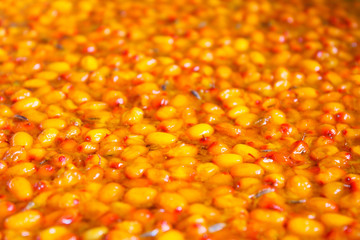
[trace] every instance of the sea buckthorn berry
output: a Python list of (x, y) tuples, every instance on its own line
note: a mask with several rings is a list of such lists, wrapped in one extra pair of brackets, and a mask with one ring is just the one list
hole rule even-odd
[(245, 102), (243, 98), (235, 97), (229, 97), (231, 98), (227, 98), (223, 100), (223, 103), (224, 107), (231, 109), (232, 108), (238, 106), (245, 105)]
[(208, 148), (208, 152), (212, 155), (217, 155), (228, 152), (229, 151), (229, 147), (225, 144), (220, 142), (215, 142), (211, 144)]
[(19, 176), (28, 177), (30, 176), (36, 172), (36, 168), (34, 164), (33, 163), (25, 162), (24, 163), (20, 163), (7, 169), (7, 174), (13, 176)]
[(7, 217), (15, 213), (16, 211), (16, 207), (14, 203), (7, 201), (6, 202), (5, 200), (0, 202), (0, 217), (3, 218)]
[(143, 120), (144, 112), (139, 108), (135, 107), (128, 111), (123, 114), (122, 118), (124, 123), (131, 125), (133, 125), (139, 123)]
[(267, 98), (267, 99), (263, 101), (261, 106), (262, 106), (263, 109), (267, 111), (275, 108), (279, 107), (279, 101), (275, 98)]
[(258, 118), (259, 117), (255, 114), (251, 113), (243, 113), (239, 115), (238, 115), (235, 121), (236, 125), (238, 125), (244, 128), (248, 128), (251, 127)]
[(137, 145), (133, 145), (124, 149), (124, 150), (121, 155), (121, 157), (125, 160), (131, 160), (136, 158), (148, 152), (149, 150), (145, 146)]
[(204, 199), (204, 191), (200, 190), (201, 189), (189, 188), (181, 188), (183, 189), (179, 189), (178, 192), (180, 194), (184, 197), (189, 204), (195, 203), (198, 202), (202, 202)]
[(326, 146), (321, 146), (316, 148), (312, 151), (310, 155), (311, 157), (312, 158), (316, 160), (320, 160), (333, 155), (340, 151), (339, 150), (336, 146), (328, 145), (324, 145)]
[(10, 163), (19, 162), (27, 160), (28, 155), (24, 147), (19, 146), (15, 146), (10, 148), (5, 148), (5, 152), (6, 153), (2, 152), (3, 156), (3, 160)]
[(213, 189), (210, 195), (210, 196), (214, 197), (223, 195), (230, 194), (234, 193), (234, 189), (233, 188), (229, 186), (224, 185), (222, 186), (218, 186)]
[(149, 124), (142, 123), (138, 123), (131, 126), (130, 131), (134, 134), (148, 135), (149, 134), (156, 131), (156, 129), (153, 125)]
[(212, 161), (217, 165), (220, 167), (227, 168), (229, 168), (239, 163), (242, 163), (243, 160), (241, 156), (237, 154), (228, 154), (224, 153), (226, 154), (221, 154), (214, 157)]
[(345, 112), (342, 112), (338, 113), (334, 116), (336, 121), (342, 123), (350, 124), (354, 122), (354, 117), (351, 113)]
[(27, 80), (24, 82), (23, 87), (28, 88), (39, 88), (47, 85), (48, 83), (48, 81), (43, 79), (38, 79), (34, 78), (36, 79), (31, 79)]
[(154, 80), (154, 76), (149, 73), (141, 73), (140, 75), (139, 73), (133, 81), (134, 84), (139, 84), (153, 82)]
[(325, 136), (328, 137), (333, 138), (337, 133), (337, 131), (335, 127), (329, 124), (324, 124), (319, 126), (319, 130), (318, 130), (320, 134)]
[(188, 144), (183, 144), (185, 143), (178, 145), (170, 149), (167, 153), (168, 156), (171, 157), (180, 157), (195, 156), (198, 152), (198, 150), (196, 146)]
[(27, 149), (31, 148), (33, 144), (33, 137), (27, 133), (25, 132), (18, 132), (14, 134), (11, 139), (11, 145), (14, 146), (21, 146), (26, 148)]
[(249, 41), (247, 39), (241, 38), (237, 38), (234, 42), (234, 47), (237, 51), (242, 52), (246, 51), (249, 47)]
[(218, 96), (221, 99), (219, 100), (225, 101), (223, 100), (229, 99), (234, 97), (238, 97), (242, 96), (242, 93), (240, 89), (236, 88), (228, 88), (230, 89), (226, 89), (220, 92)]
[[(344, 196), (344, 193), (343, 193), (341, 198), (340, 198), (339, 205), (342, 208), (348, 209), (353, 208), (358, 208), (359, 206), (359, 202), (360, 196), (359, 192), (355, 192), (348, 194)], [(339, 198), (334, 199), (336, 200), (339, 199)]]
[(350, 184), (355, 181), (360, 180), (360, 176), (357, 174), (346, 174), (343, 179), (343, 182), (349, 184)]
[(41, 231), (38, 236), (40, 240), (51, 239), (61, 239), (61, 238), (66, 236), (70, 231), (65, 227), (61, 226), (57, 226), (53, 227), (50, 227)]
[(166, 76), (171, 76), (169, 77), (177, 76), (181, 74), (181, 68), (177, 65), (171, 65), (167, 67), (166, 67), (163, 73), (165, 77)]
[(20, 212), (5, 219), (5, 228), (18, 231), (23, 230), (30, 230), (38, 228), (40, 225), (42, 220), (42, 216), (39, 211), (35, 210), (25, 210), (27, 211)]
[(240, 233), (246, 233), (247, 229), (247, 223), (246, 219), (242, 218), (244, 217), (238, 217), (240, 218), (235, 218), (231, 220), (230, 224), (231, 230), (232, 228), (235, 232)]
[(117, 229), (127, 232), (131, 234), (140, 234), (142, 232), (143, 228), (141, 223), (137, 221), (124, 221), (120, 223), (117, 223), (115, 226), (116, 230)]
[(343, 104), (336, 102), (329, 102), (331, 103), (326, 103), (322, 108), (324, 112), (332, 114), (337, 114), (344, 111), (345, 110), (345, 106), (344, 108)]
[(0, 115), (3, 117), (12, 117), (14, 114), (12, 110), (10, 109), (11, 108), (5, 105), (0, 105)]
[(164, 167), (167, 168), (168, 168), (176, 166), (181, 166), (194, 165), (198, 162), (194, 157), (186, 156), (179, 156), (181, 157), (176, 157), (166, 161), (164, 164)]
[(150, 58), (144, 58), (144, 59), (138, 62), (135, 66), (136, 69), (141, 72), (145, 72), (151, 70), (157, 63), (156, 59)]
[(124, 148), (124, 146), (117, 143), (105, 143), (104, 146), (101, 146), (99, 153), (100, 154), (104, 156), (120, 156), (120, 155)]
[(124, 187), (117, 183), (107, 183), (103, 188), (99, 190), (99, 200), (102, 202), (106, 203), (110, 203), (118, 200), (123, 196), (124, 192)]
[(64, 92), (58, 90), (56, 91), (52, 91), (51, 93), (47, 93), (42, 96), (41, 99), (42, 103), (47, 104), (54, 104), (64, 99), (65, 99), (66, 96)]
[(171, 119), (169, 120), (165, 120), (161, 122), (158, 126), (158, 129), (162, 130), (166, 132), (174, 133), (178, 131), (182, 128), (183, 124), (183, 120), (175, 119)]
[(216, 71), (216, 75), (221, 78), (226, 79), (230, 77), (232, 73), (232, 69), (229, 67), (225, 66), (221, 66), (217, 68)]
[[(79, 109), (84, 110), (92, 111), (96, 111), (105, 110), (108, 106), (107, 104), (103, 102), (93, 101), (89, 101), (80, 105)], [(65, 106), (63, 107), (70, 109), (68, 110), (73, 110), (77, 108), (77, 106), (72, 102), (67, 102), (67, 107)], [(75, 108), (72, 107), (74, 106)]]
[(81, 132), (81, 129), (79, 127), (75, 126), (71, 126), (67, 128), (65, 132), (65, 137), (68, 139), (74, 138), (79, 136)]
[(23, 201), (30, 200), (33, 196), (33, 188), (31, 184), (26, 178), (22, 177), (13, 177), (8, 183), (8, 188), (9, 190), (18, 200)]
[(98, 62), (96, 58), (92, 56), (87, 56), (82, 58), (80, 63), (82, 68), (86, 71), (94, 71), (98, 69)]
[(0, 160), (0, 174), (4, 173), (7, 169), (8, 167), (6, 162), (2, 160)]
[(337, 200), (346, 194), (347, 190), (343, 183), (335, 181), (336, 182), (331, 182), (324, 185), (321, 190), (321, 194), (327, 198), (331, 199), (332, 200)]
[(53, 165), (58, 166), (56, 167), (61, 167), (69, 164), (72, 163), (72, 157), (70, 155), (64, 154), (56, 154), (52, 157), (52, 161)]
[(335, 213), (325, 213), (321, 215), (321, 220), (326, 226), (331, 227), (341, 227), (349, 225), (354, 222), (354, 219), (350, 217), (341, 214)]
[(276, 210), (281, 212), (285, 211), (285, 210), (287, 207), (284, 197), (281, 196), (275, 192), (268, 192), (264, 189), (263, 191), (267, 193), (260, 196), (259, 198), (258, 207), (260, 208)]
[(108, 105), (113, 106), (123, 105), (127, 103), (127, 98), (124, 94), (123, 92), (119, 91), (110, 90), (110, 91), (103, 95), (102, 100), (108, 104)]
[(329, 81), (332, 84), (336, 86), (342, 83), (343, 79), (342, 81), (341, 75), (340, 77), (336, 72), (331, 72), (333, 71), (329, 72), (325, 75), (325, 79)]
[(318, 92), (315, 88), (307, 87), (300, 87), (302, 88), (298, 88), (294, 90), (298, 97), (307, 99), (311, 98), (315, 98), (318, 97)]
[(51, 81), (56, 79), (58, 77), (58, 73), (54, 71), (42, 71), (40, 72), (36, 74), (35, 73), (35, 78), (43, 79)]
[(82, 104), (87, 102), (91, 100), (91, 96), (87, 93), (83, 91), (75, 90), (70, 90), (68, 94), (68, 96), (74, 103), (78, 104)]
[(249, 108), (245, 106), (237, 106), (233, 108), (229, 111), (228, 110), (227, 116), (232, 119), (235, 119), (242, 115), (242, 114), (247, 113), (249, 112)]
[(325, 230), (323, 225), (319, 222), (315, 220), (305, 218), (301, 217), (295, 217), (297, 218), (290, 219), (288, 223), (288, 230), (295, 234), (304, 237), (319, 237), (323, 235)]
[(256, 149), (250, 146), (243, 144), (238, 144), (233, 147), (233, 152), (240, 155), (245, 160), (243, 161), (255, 160), (259, 158), (260, 156), (260, 152)]
[(241, 134), (241, 128), (230, 123), (226, 123), (226, 122), (224, 123), (220, 123), (215, 126), (216, 131), (222, 134), (232, 137), (236, 137)]
[(156, 118), (160, 120), (164, 120), (171, 119), (176, 117), (176, 109), (174, 107), (170, 106), (163, 106), (165, 107), (161, 107), (155, 114)]
[(177, 95), (172, 99), (171, 98), (170, 105), (171, 105), (175, 107), (176, 108), (188, 106), (191, 101), (189, 97), (185, 95), (179, 94)]
[(274, 124), (281, 124), (286, 123), (286, 117), (285, 113), (280, 110), (274, 109), (272, 110), (270, 110), (267, 114), (268, 117), (270, 117), (270, 121)]
[(317, 181), (322, 184), (326, 184), (330, 182), (336, 181), (342, 178), (346, 173), (345, 171), (339, 168), (335, 167), (332, 167), (322, 170), (319, 171), (321, 172), (317, 174), (315, 178), (316, 180)]
[[(306, 111), (315, 110), (319, 107), (319, 103), (314, 99), (307, 99), (298, 105), (298, 110), (302, 111)], [(321, 122), (328, 122), (332, 120), (334, 118), (330, 115), (331, 116), (322, 115), (321, 118)]]
[(183, 110), (182, 115), (182, 120), (186, 123), (184, 124), (190, 125), (194, 125), (198, 123), (198, 119), (197, 119), (195, 110), (192, 108), (187, 108)]
[(130, 135), (126, 137), (125, 142), (128, 145), (144, 145), (144, 137), (141, 135)]
[(214, 132), (214, 129), (208, 124), (207, 124), (201, 123), (203, 124), (198, 124), (189, 128), (187, 131), (187, 135), (192, 139), (197, 140), (211, 136)]
[(81, 181), (82, 175), (76, 170), (67, 170), (63, 173), (54, 181), (56, 185), (66, 187), (70, 187), (75, 185)]
[(10, 98), (12, 102), (16, 102), (29, 97), (31, 96), (31, 92), (29, 90), (23, 89), (21, 89), (19, 90), (13, 94), (12, 94)]
[(247, 202), (246, 201), (246, 200), (240, 197), (235, 197), (234, 195), (230, 194), (224, 194), (226, 195), (222, 195), (214, 197), (213, 201), (213, 205), (218, 208), (223, 209), (240, 207), (241, 208), (246, 207)]
[(220, 115), (224, 114), (224, 112), (221, 108), (221, 107), (215, 104), (209, 103), (204, 103), (202, 106), (202, 108), (205, 112), (215, 114)]
[(58, 203), (52, 205), (57, 206), (60, 208), (69, 208), (76, 207), (79, 203), (80, 201), (79, 196), (73, 193), (71, 193), (67, 192), (67, 193), (60, 195), (54, 195), (49, 199), (48, 200), (48, 204), (51, 205), (53, 199)]
[(268, 184), (277, 188), (283, 188), (285, 185), (285, 178), (283, 174), (279, 173), (271, 173), (273, 174), (266, 175), (264, 178), (264, 182)]
[(195, 174), (195, 170), (190, 166), (176, 165), (174, 166), (169, 168), (170, 176), (173, 178), (181, 180), (190, 180)]
[(310, 73), (313, 72), (317, 72), (321, 70), (322, 68), (319, 62), (315, 61), (316, 60), (306, 59), (308, 60), (303, 60), (301, 64), (302, 68), (305, 70)]
[(109, 229), (107, 227), (103, 226), (99, 227), (95, 227), (88, 230), (84, 232), (84, 234), (82, 236), (83, 239), (86, 240), (91, 240), (102, 239), (109, 231)]
[(71, 68), (69, 64), (65, 62), (54, 62), (50, 64), (47, 67), (48, 70), (58, 73), (63, 73), (69, 71), (70, 71)]
[(133, 234), (131, 234), (121, 230), (110, 230), (106, 236), (106, 237), (108, 240), (125, 239), (133, 240), (137, 240), (141, 239), (139, 238)]
[(55, 119), (47, 119), (41, 122), (40, 127), (41, 129), (54, 128), (59, 130), (64, 129), (67, 125), (66, 121), (62, 119), (58, 119), (59, 118)]
[(259, 166), (257, 164), (249, 163), (239, 163), (232, 167), (230, 170), (231, 175), (235, 177), (260, 177), (264, 174), (264, 170)]
[(189, 206), (189, 213), (193, 215), (199, 215), (203, 216), (207, 219), (211, 220), (216, 219), (219, 215), (219, 211), (213, 207), (204, 205), (205, 204), (196, 204), (196, 203)]
[(145, 175), (150, 181), (156, 184), (156, 183), (160, 183), (169, 182), (170, 180), (170, 176), (168, 172), (167, 171), (153, 168), (150, 168), (146, 170)]
[(185, 239), (182, 233), (176, 230), (170, 230), (166, 232), (159, 235), (156, 239), (159, 240), (183, 240)]
[(163, 146), (172, 144), (176, 142), (177, 138), (173, 135), (168, 133), (160, 132), (153, 132), (148, 135), (146, 139), (146, 142), (152, 144), (159, 145)]
[(263, 222), (267, 224), (276, 225), (281, 225), (285, 222), (286, 218), (284, 214), (277, 211), (265, 209), (254, 209), (250, 214), (250, 218), (251, 218), (260, 222)]
[(95, 153), (98, 149), (99, 147), (97, 143), (88, 142), (84, 142), (80, 144), (77, 148), (77, 149), (79, 152), (88, 154)]
[(49, 118), (55, 118), (63, 116), (63, 110), (60, 106), (54, 105), (49, 105), (46, 110), (46, 112)]
[(149, 207), (153, 205), (156, 197), (157, 195), (157, 190), (154, 189), (149, 187), (136, 187), (138, 188), (133, 188), (126, 192), (124, 197), (124, 201), (135, 206), (136, 207), (140, 208), (144, 208)]
[(199, 164), (196, 169), (197, 175), (200, 179), (205, 180), (209, 178), (219, 172), (219, 167), (216, 165), (212, 163), (201, 163), (203, 164)]
[[(153, 167), (148, 162), (144, 161), (137, 161), (130, 164), (125, 168), (125, 173), (128, 178), (132, 179), (141, 178), (147, 169)], [(136, 159), (137, 160), (140, 158)]]
[(187, 205), (186, 199), (179, 194), (175, 193), (167, 192), (163, 192), (159, 194), (156, 201), (157, 204), (166, 211), (173, 213), (174, 212), (182, 212)]
[(93, 142), (97, 143), (103, 140), (106, 136), (110, 135), (111, 132), (107, 129), (104, 128), (100, 129), (93, 129), (87, 132), (84, 137), (85, 141)]
[(323, 213), (324, 212), (336, 212), (338, 211), (338, 207), (335, 201), (326, 198), (318, 197), (313, 197), (315, 198), (310, 198), (306, 203), (307, 207), (312, 210), (314, 211)]
[(38, 109), (41, 105), (40, 99), (32, 97), (28, 97), (28, 98), (23, 99), (19, 101), (18, 101), (12, 105), (12, 110), (16, 112), (23, 112), (30, 109)]
[(56, 138), (60, 131), (54, 128), (48, 128), (44, 130), (39, 134), (37, 141), (44, 147), (48, 147), (51, 146), (54, 142)]
[(89, 180), (90, 181), (99, 181), (103, 179), (104, 175), (104, 171), (101, 167), (97, 166), (94, 166), (90, 168), (87, 172), (87, 177)]
[(46, 114), (34, 109), (29, 109), (22, 113), (22, 116), (26, 117), (29, 121), (39, 124), (40, 123), (44, 120), (48, 118), (47, 114)]
[(253, 52), (250, 52), (249, 57), (250, 59), (254, 64), (263, 65), (266, 63), (266, 59), (264, 55), (259, 52), (255, 51), (251, 51)]
[(305, 198), (309, 197), (312, 193), (312, 185), (309, 179), (308, 179), (304, 176), (298, 175), (296, 175), (292, 177), (286, 182), (286, 188), (290, 196), (290, 197), (299, 198)]
[[(289, 161), (287, 162), (286, 158), (278, 158), (282, 160), (278, 161), (280, 160), (274, 160), (272, 161), (265, 157), (266, 158), (261, 158), (256, 161), (255, 163), (264, 169), (264, 171), (268, 172), (269, 173), (279, 173), (283, 172), (283, 164), (286, 163), (290, 165), (291, 165), (291, 162)], [(275, 157), (274, 159), (276, 159)]]

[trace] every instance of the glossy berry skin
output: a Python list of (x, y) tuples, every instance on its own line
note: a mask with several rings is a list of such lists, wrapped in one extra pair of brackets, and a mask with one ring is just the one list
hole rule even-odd
[(330, 239), (360, 239), (359, 215), (360, 203), (360, 113), (360, 1), (318, 0), (144, 0), (130, 1), (108, 0), (2, 0), (0, 6), (0, 186), (0, 239), (73, 240), (182, 240), (267, 239), (271, 240)]

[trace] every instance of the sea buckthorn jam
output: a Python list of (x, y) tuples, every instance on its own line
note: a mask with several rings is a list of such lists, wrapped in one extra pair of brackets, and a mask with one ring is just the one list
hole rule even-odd
[(360, 1), (341, 0), (37, 0), (1, 0), (0, 8), (0, 240), (242, 240), (360, 239)]

